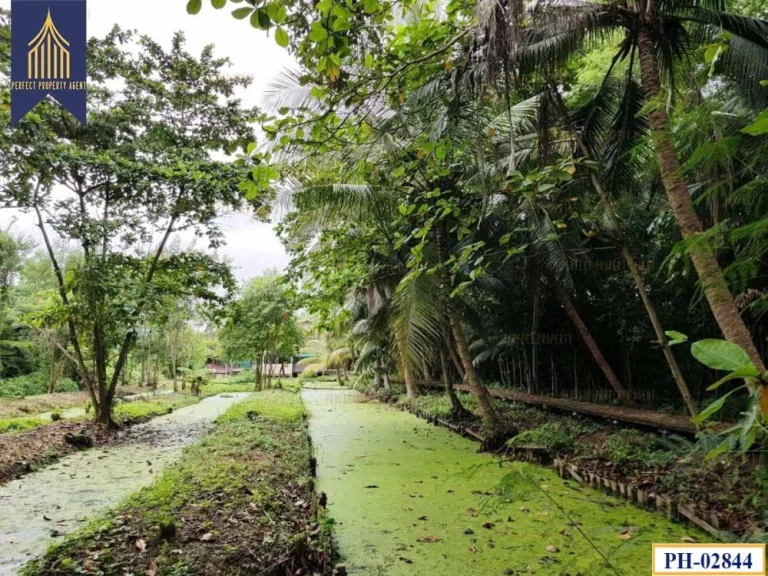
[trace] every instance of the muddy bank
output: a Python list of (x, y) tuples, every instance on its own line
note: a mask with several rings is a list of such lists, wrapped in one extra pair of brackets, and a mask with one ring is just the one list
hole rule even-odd
[(338, 548), (350, 574), (413, 575), (454, 574), (638, 574), (639, 566), (647, 566), (652, 542), (678, 541), (687, 536), (703, 542), (706, 536), (610, 497), (560, 478), (553, 472), (535, 465), (503, 462), (487, 454), (478, 454), (476, 444), (445, 429), (432, 426), (411, 415), (377, 403), (360, 403), (357, 393), (305, 390), (302, 395), (311, 414), (310, 427), (317, 456), (318, 489), (328, 493), (328, 512), (334, 520)]
[(32, 556), (43, 552), (51, 541), (81, 526), (87, 517), (119, 501), (128, 494), (150, 483), (162, 469), (178, 457), (183, 447), (196, 441), (208, 430), (213, 420), (234, 403), (245, 398), (247, 393), (215, 396), (124, 431), (108, 446), (66, 456), (53, 465), (0, 487), (0, 576), (15, 574), (16, 569)]

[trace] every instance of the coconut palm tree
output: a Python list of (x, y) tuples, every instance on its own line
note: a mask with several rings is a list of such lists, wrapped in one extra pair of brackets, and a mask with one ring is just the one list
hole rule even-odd
[[(754, 105), (763, 106), (768, 96), (768, 88), (759, 85), (765, 77), (768, 61), (768, 22), (728, 13), (724, 0), (540, 0), (525, 14), (520, 2), (505, 4), (484, 0), (478, 12), (481, 17), (478, 38), (484, 50), (483, 61), (489, 74), (498, 82), (507, 83), (511, 73), (522, 75), (550, 73), (566, 62), (575, 52), (613, 35), (622, 37), (618, 49), (606, 72), (607, 77), (619, 61), (628, 60), (630, 75), (638, 68), (640, 81), (646, 100), (643, 111), (647, 118), (663, 185), (670, 209), (674, 215), (713, 315), (725, 337), (743, 348), (759, 371), (765, 371), (765, 365), (738, 310), (701, 221), (694, 208), (675, 145), (670, 134), (669, 99), (674, 95), (677, 64), (689, 57), (705, 40), (714, 38), (720, 32), (727, 33), (727, 50), (717, 63), (717, 70), (740, 85)], [(761, 394), (762, 412), (768, 415), (768, 389)], [(508, 23), (508, 28), (497, 25), (500, 20)]]

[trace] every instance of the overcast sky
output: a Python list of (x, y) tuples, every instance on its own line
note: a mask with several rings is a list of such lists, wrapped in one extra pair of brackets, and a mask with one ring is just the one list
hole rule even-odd
[[(115, 23), (126, 29), (134, 29), (168, 46), (173, 32), (180, 30), (184, 32), (188, 42), (187, 49), (195, 55), (207, 44), (214, 44), (216, 55), (229, 57), (232, 62), (231, 73), (251, 75), (254, 83), (241, 93), (241, 97), (245, 105), (259, 105), (265, 89), (281, 70), (292, 63), (291, 56), (262, 31), (253, 29), (247, 21), (237, 21), (229, 15), (231, 8), (215, 11), (206, 0), (202, 11), (196, 16), (189, 16), (185, 11), (186, 0), (132, 0), (128, 2), (113, 0), (88, 0), (88, 36), (102, 36), (110, 30)], [(230, 259), (236, 275), (240, 280), (250, 278), (269, 268), (283, 268), (289, 260), (271, 225), (256, 223), (248, 214), (235, 214), (220, 219), (226, 235), (226, 245), (219, 252)], [(39, 234), (31, 216), (0, 209), (0, 228), (5, 229), (13, 215), (18, 218), (11, 231), (38, 238)], [(0, 7), (10, 9), (11, 0), (0, 0)]]

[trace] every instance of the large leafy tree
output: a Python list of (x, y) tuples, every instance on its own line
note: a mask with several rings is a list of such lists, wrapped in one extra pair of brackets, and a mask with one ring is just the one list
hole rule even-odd
[[(0, 146), (3, 150), (1, 204), (33, 212), (57, 281), (59, 321), (67, 327), (71, 349), (66, 351), (90, 393), (99, 422), (109, 426), (115, 392), (140, 326), (171, 298), (194, 297), (217, 305), (234, 286), (228, 267), (207, 254), (189, 250), (167, 255), (169, 241), (173, 235), (186, 230), (206, 239), (213, 249), (224, 240), (215, 220), (222, 209), (261, 208), (262, 203), (252, 178), (251, 166), (212, 159), (214, 153), (229, 152), (255, 140), (251, 123), (257, 111), (242, 107), (234, 91), (249, 84), (249, 79), (225, 74), (227, 60), (215, 57), (211, 46), (196, 57), (186, 51), (183, 34), (174, 35), (169, 51), (147, 37), (137, 38), (116, 28), (107, 37), (89, 41), (89, 122), (83, 126), (52, 102), (43, 102), (15, 128), (9, 126), (7, 109), (3, 112)], [(53, 233), (78, 246), (80, 255), (65, 267), (56, 252)]]
[(229, 306), (225, 322), (218, 334), (219, 340), (226, 358), (250, 361), (256, 375), (255, 385), (257, 390), (263, 387), (266, 375), (268, 382), (272, 375), (271, 371), (263, 373), (264, 366), (276, 362), (279, 358), (296, 354), (301, 343), (302, 336), (294, 317), (294, 306), (286, 288), (280, 283), (278, 274), (271, 272), (253, 279), (243, 289), (240, 297)]

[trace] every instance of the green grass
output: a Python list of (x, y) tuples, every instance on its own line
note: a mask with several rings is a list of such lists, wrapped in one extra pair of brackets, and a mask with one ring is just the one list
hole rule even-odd
[(142, 398), (131, 402), (122, 402), (117, 404), (114, 409), (114, 413), (115, 419), (119, 422), (126, 422), (145, 419), (160, 415), (166, 414), (173, 410), (199, 402), (201, 399), (189, 394), (170, 394), (162, 396)]
[(44, 420), (41, 418), (32, 416), (34, 417), (21, 417), (0, 419), (0, 434), (21, 432), (27, 430), (33, 429), (46, 424), (50, 424), (52, 420)]
[[(179, 461), (167, 469), (153, 485), (136, 493), (115, 509), (91, 522), (83, 529), (52, 548), (40, 559), (30, 562), (21, 572), (27, 576), (61, 576), (95, 572), (107, 575), (144, 574), (152, 564), (157, 567), (157, 574), (205, 574), (216, 576), (260, 573), (287, 556), (305, 549), (307, 543), (319, 537), (308, 535), (308, 508), (296, 504), (310, 499), (312, 486), (309, 461), (311, 452), (304, 409), (300, 395), (290, 392), (273, 390), (259, 393), (233, 406), (217, 419), (214, 430), (199, 443), (185, 449)], [(146, 551), (140, 553), (134, 544), (140, 538), (146, 542)], [(203, 547), (198, 540), (204, 533), (212, 536)], [(92, 553), (95, 548), (102, 552), (96, 559)], [(247, 526), (241, 523), (243, 516), (248, 518)]]

